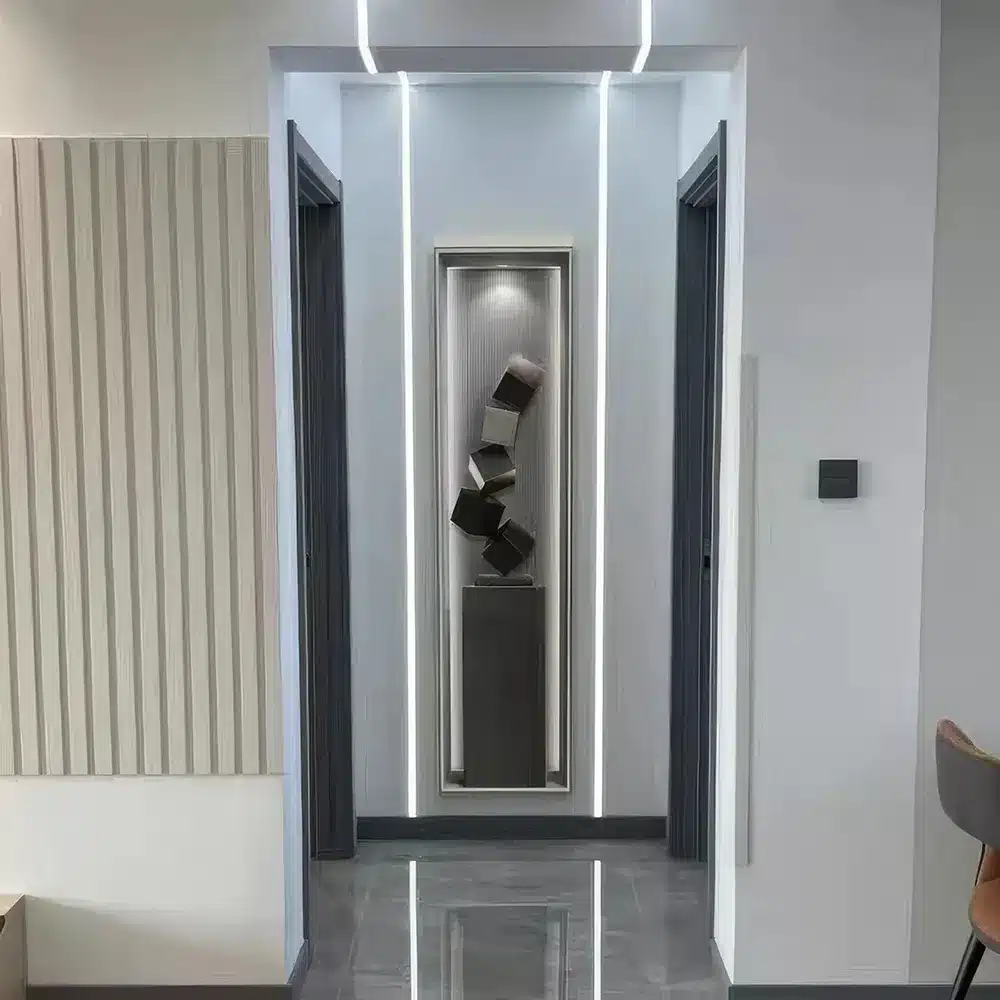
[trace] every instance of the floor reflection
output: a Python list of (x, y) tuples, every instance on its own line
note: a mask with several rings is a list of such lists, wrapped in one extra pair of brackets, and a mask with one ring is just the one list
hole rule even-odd
[(313, 962), (305, 992), (306, 999), (347, 1000), (625, 1000), (714, 1000), (724, 992), (714, 971), (707, 934), (705, 878), (702, 867), (669, 861), (659, 844), (565, 845), (364, 845), (354, 862), (319, 862), (314, 869), (312, 926)]
[(500, 983), (507, 1000), (566, 1000), (568, 980), (568, 910), (533, 904), (483, 906), (449, 908), (446, 912), (441, 955), (441, 1000), (494, 1000)]

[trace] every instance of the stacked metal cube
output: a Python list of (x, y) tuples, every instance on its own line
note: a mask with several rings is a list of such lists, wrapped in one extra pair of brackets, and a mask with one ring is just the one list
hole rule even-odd
[(544, 378), (544, 369), (517, 353), (511, 357), (485, 411), (481, 438), (484, 445), (469, 456), (469, 472), (474, 486), (461, 489), (451, 515), (451, 522), (468, 535), (486, 538), (482, 556), (500, 575), (506, 576), (523, 564), (534, 548), (535, 540), (531, 532), (510, 517), (499, 496), (514, 487), (516, 480), (516, 466), (512, 456), (521, 415), (533, 399)]

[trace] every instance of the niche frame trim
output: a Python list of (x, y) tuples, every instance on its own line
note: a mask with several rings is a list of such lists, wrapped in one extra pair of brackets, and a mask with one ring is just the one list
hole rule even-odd
[[(570, 749), (572, 745), (572, 646), (571, 637), (572, 605), (572, 556), (571, 531), (573, 503), (573, 459), (575, 335), (573, 247), (569, 245), (435, 245), (432, 277), (434, 282), (432, 329), (433, 364), (432, 421), (435, 515), (433, 542), (436, 555), (435, 601), (436, 649), (435, 687), (437, 728), (436, 752), (437, 792), (444, 797), (517, 796), (568, 796), (572, 791)], [(450, 622), (448, 600), (448, 517), (451, 505), (445, 454), (448, 429), (447, 386), (447, 276), (449, 268), (492, 270), (499, 267), (561, 271), (561, 348), (563, 416), (558, 447), (562, 454), (563, 493), (560, 508), (561, 551), (560, 610), (560, 768), (548, 776), (556, 781), (542, 788), (457, 787), (450, 779), (458, 772), (451, 766), (450, 663)]]

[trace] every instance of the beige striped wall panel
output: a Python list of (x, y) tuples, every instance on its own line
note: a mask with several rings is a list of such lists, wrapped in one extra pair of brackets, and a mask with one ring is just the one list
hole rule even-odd
[(277, 676), (272, 360), (266, 139), (0, 139), (0, 775), (273, 773), (281, 770)]

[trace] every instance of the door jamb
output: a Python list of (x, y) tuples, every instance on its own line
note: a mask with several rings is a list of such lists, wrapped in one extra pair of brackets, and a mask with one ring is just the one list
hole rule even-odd
[[(293, 408), (295, 431), (297, 536), (296, 541), (296, 562), (299, 621), (299, 716), (301, 769), (303, 877), (303, 935), (308, 948), (310, 940), (310, 869), (315, 847), (315, 832), (313, 773), (314, 758), (320, 751), (314, 747), (310, 716), (312, 707), (311, 694), (308, 603), (307, 594), (304, 456), (305, 446), (303, 400), (303, 306), (299, 281), (300, 259), (299, 210), (301, 206), (343, 205), (343, 186), (299, 131), (293, 119), (287, 121), (287, 141), (291, 322), (293, 369)], [(335, 767), (353, 769), (353, 760), (335, 762)], [(350, 717), (350, 705), (346, 709)]]
[[(717, 700), (717, 637), (718, 615), (720, 442), (723, 373), (725, 258), (726, 236), (727, 136), (726, 121), (721, 121), (716, 133), (691, 167), (678, 182), (678, 208), (705, 208), (716, 204), (715, 312), (713, 328), (710, 332), (713, 342), (713, 384), (704, 390), (712, 393), (713, 414), (711, 523), (710, 630), (710, 649), (707, 688), (709, 737), (707, 741), (706, 838), (709, 895), (707, 903), (709, 933), (714, 936), (716, 864), (715, 849)], [(678, 282), (678, 316), (680, 316), (681, 295), (691, 294), (691, 288), (683, 288)], [(680, 230), (682, 223), (679, 215), (679, 245), (682, 234)], [(690, 739), (696, 745), (697, 731)], [(674, 552), (678, 541), (674, 538)]]

